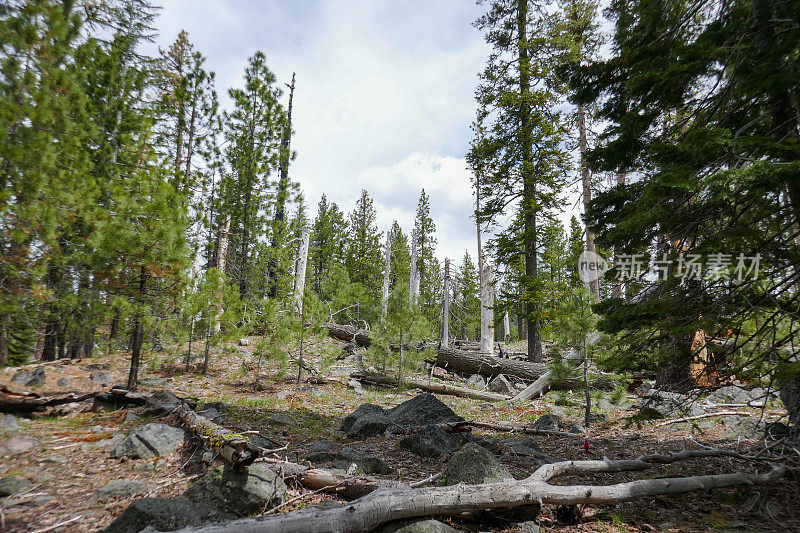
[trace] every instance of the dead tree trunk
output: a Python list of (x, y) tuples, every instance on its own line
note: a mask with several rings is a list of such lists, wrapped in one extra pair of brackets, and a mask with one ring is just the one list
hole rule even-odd
[(481, 287), (481, 340), (480, 351), (484, 354), (493, 354), (494, 348), (494, 269), (491, 265), (487, 265), (482, 277), (484, 282)]
[(310, 228), (305, 227), (302, 231), (301, 242), (299, 253), (298, 263), (295, 281), (295, 302), (298, 314), (302, 315), (307, 262), (309, 249), (310, 237)]
[(368, 347), (371, 345), (371, 340), (369, 335), (369, 331), (349, 325), (345, 325), (328, 322), (324, 325), (328, 329), (329, 335), (340, 340), (350, 342), (356, 342), (357, 346)]
[(391, 262), (391, 231), (387, 231), (385, 250), (384, 273), (382, 291), (381, 310), (381, 319), (385, 320), (388, 310), (389, 287)]
[[(132, 332), (132, 347), (130, 368), (126, 388), (129, 390), (135, 390), (138, 383), (138, 375), (141, 359), (141, 350), (143, 342), (144, 332), (144, 326), (140, 314), (141, 311), (137, 311), (134, 317)], [(140, 266), (139, 283), (139, 299), (141, 304), (144, 298), (148, 274), (145, 265)]]
[[(622, 286), (621, 281), (618, 280), (614, 282), (611, 298), (622, 298)], [(626, 182), (626, 177), (625, 173), (618, 172), (616, 176), (617, 183), (617, 187), (623, 187)], [(614, 258), (614, 264), (617, 264), (618, 260), (617, 254), (615, 249)]]
[(71, 402), (79, 402), (93, 397), (94, 393), (85, 394), (69, 393), (50, 396), (41, 396), (35, 393), (29, 392), (20, 392), (14, 391), (0, 384), (0, 412), (15, 413), (29, 413), (43, 410), (44, 408)]
[(448, 370), (460, 372), (467, 374), (481, 374), (485, 376), (494, 376), (502, 374), (509, 376), (514, 376), (532, 381), (536, 380), (548, 370), (546, 364), (494, 357), (467, 351), (443, 347), (438, 350), (436, 364)]
[[(221, 274), (225, 273), (231, 221), (230, 214), (227, 214), (219, 231), (216, 262), (216, 268)], [(221, 291), (216, 298), (216, 306), (213, 324), (213, 332), (216, 336), (221, 330), (221, 319), (224, 304)]]
[(226, 429), (206, 418), (197, 414), (185, 404), (181, 404), (175, 412), (178, 417), (190, 431), (207, 445), (213, 448), (227, 461), (236, 468), (242, 468), (251, 464), (261, 453), (260, 449), (251, 444), (244, 436)]
[(450, 303), (450, 262), (449, 258), (445, 258), (445, 270), (444, 285), (443, 306), (442, 329), (442, 347), (449, 347), (449, 325)]
[(347, 505), (328, 509), (310, 508), (275, 516), (243, 519), (223, 524), (185, 528), (182, 533), (256, 533), (369, 532), (390, 521), (427, 516), (451, 516), (469, 512), (511, 508), (537, 502), (554, 505), (611, 505), (634, 499), (743, 485), (765, 485), (775, 483), (785, 475), (786, 467), (778, 467), (765, 474), (734, 473), (674, 478), (645, 479), (605, 486), (569, 485), (552, 485), (548, 482), (557, 475), (591, 473), (640, 471), (652, 468), (652, 463), (639, 460), (625, 460), (569, 461), (542, 466), (526, 479), (476, 485), (459, 484), (454, 486), (384, 490), (375, 491)]
[[(588, 150), (588, 146), (586, 120), (586, 113), (584, 105), (578, 105), (579, 148), (581, 160), (580, 166), (583, 197), (584, 211), (585, 212), (592, 198), (591, 181), (590, 172), (585, 162), (585, 157)], [(586, 231), (586, 251), (592, 254), (596, 253), (596, 249), (593, 234), (587, 226)], [(594, 280), (589, 282), (590, 291), (596, 301), (600, 301), (599, 288), (599, 280)]]
[(416, 230), (412, 230), (412, 246), (410, 270), (410, 284), (409, 305), (415, 305), (418, 303), (419, 285), (419, 280), (417, 268), (417, 235)]
[[(489, 401), (506, 401), (511, 399), (511, 397), (500, 394), (428, 381), (419, 380), (412, 378), (405, 378), (401, 382), (413, 387), (428, 392)], [(372, 383), (380, 385), (396, 385), (400, 382), (392, 377), (380, 374), (358, 372), (350, 374), (350, 377), (366, 383)]]

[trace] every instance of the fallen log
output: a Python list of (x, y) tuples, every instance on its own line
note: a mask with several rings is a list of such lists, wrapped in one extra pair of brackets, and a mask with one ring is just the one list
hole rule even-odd
[(340, 340), (351, 342), (355, 341), (358, 346), (369, 347), (371, 344), (370, 331), (349, 325), (338, 324), (329, 322), (324, 325), (328, 329), (329, 335)]
[[(435, 364), (450, 371), (460, 372), (466, 374), (480, 374), (486, 376), (496, 376), (502, 374), (506, 376), (512, 376), (534, 382), (549, 371), (547, 364), (495, 357), (458, 349), (441, 347), (437, 352), (437, 357)], [(577, 388), (583, 389), (584, 384), (582, 378), (574, 377), (558, 378), (547, 384), (550, 389), (569, 390)], [(592, 388), (606, 390), (614, 390), (615, 384), (612, 379), (600, 374), (595, 373), (590, 375)]]
[(567, 432), (535, 429), (531, 427), (506, 425), (467, 420), (459, 422), (441, 424), (440, 427), (446, 431), (460, 432), (465, 427), (472, 427), (507, 433), (520, 433), (532, 435), (554, 436), (572, 438), (581, 440), (585, 438), (585, 434), (580, 434)]
[(96, 393), (79, 394), (74, 392), (48, 396), (42, 396), (36, 393), (16, 391), (7, 387), (4, 385), (0, 385), (0, 412), (15, 413), (29, 413), (44, 410), (45, 408), (68, 403), (83, 401), (94, 397)]
[(94, 395), (93, 411), (106, 410), (114, 410), (118, 409), (122, 406), (127, 406), (131, 405), (140, 406), (146, 404), (148, 397), (146, 395), (120, 388), (113, 388), (105, 393), (98, 393)]
[(261, 455), (261, 450), (250, 443), (248, 439), (239, 433), (229, 430), (196, 413), (183, 402), (175, 411), (176, 415), (190, 431), (207, 445), (215, 450), (234, 467), (243, 468), (253, 463)]
[(524, 401), (544, 395), (550, 388), (551, 384), (551, 371), (548, 371), (543, 374), (535, 381), (519, 393), (514, 399), (514, 401)]
[[(404, 378), (403, 382), (411, 387), (418, 388), (427, 392), (492, 401), (508, 401), (512, 397), (491, 392), (478, 390), (455, 386), (429, 381), (418, 380), (413, 378)], [(358, 380), (364, 382), (382, 385), (398, 385), (396, 378), (380, 374), (361, 372), (350, 373), (350, 377)]]
[(324, 509), (312, 507), (289, 513), (267, 517), (243, 519), (221, 524), (187, 528), (179, 531), (186, 533), (253, 533), (356, 532), (368, 532), (390, 521), (428, 516), (450, 516), (468, 512), (507, 508), (536, 503), (559, 505), (609, 505), (640, 498), (743, 485), (764, 485), (774, 483), (785, 476), (786, 467), (778, 467), (765, 474), (732, 473), (674, 478), (645, 479), (605, 486), (567, 485), (552, 485), (548, 482), (555, 476), (567, 473), (590, 473), (640, 471), (651, 468), (653, 463), (641, 459), (621, 460), (569, 461), (544, 465), (526, 479), (474, 485), (459, 484), (454, 486), (380, 490), (371, 493), (345, 506)]
[(303, 465), (283, 460), (270, 458), (259, 458), (258, 462), (265, 463), (285, 480), (293, 480), (309, 489), (333, 494), (345, 500), (352, 500), (360, 498), (379, 489), (395, 489), (410, 488), (410, 485), (400, 482), (370, 477), (362, 477), (349, 475)]

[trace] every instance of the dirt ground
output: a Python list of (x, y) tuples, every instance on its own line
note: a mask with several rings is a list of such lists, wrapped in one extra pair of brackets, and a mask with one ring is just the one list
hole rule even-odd
[[(200, 443), (190, 443), (168, 457), (149, 460), (117, 460), (109, 456), (121, 435), (150, 420), (138, 408), (106, 412), (83, 412), (60, 416), (36, 414), (29, 418), (18, 417), (21, 428), (16, 432), (0, 429), (0, 477), (17, 476), (29, 482), (24, 491), (0, 500), (0, 531), (49, 531), (89, 532), (102, 530), (138, 496), (101, 502), (91, 496), (112, 480), (130, 480), (151, 484), (147, 496), (177, 496), (208, 467), (198, 460), (202, 451)], [(344, 443), (381, 457), (391, 467), (393, 478), (412, 482), (444, 470), (449, 456), (425, 460), (398, 447), (396, 438), (375, 438), (362, 441), (350, 441), (338, 430), (342, 418), (365, 402), (392, 407), (416, 395), (414, 390), (366, 388), (362, 394), (347, 386), (348, 365), (341, 360), (325, 371), (330, 381), (323, 384), (298, 383), (289, 377), (275, 380), (276, 368), (265, 365), (261, 391), (254, 391), (253, 338), (249, 346), (228, 345), (213, 356), (209, 374), (184, 373), (177, 356), (165, 352), (149, 355), (140, 378), (164, 378), (167, 386), (141, 387), (142, 391), (168, 388), (180, 396), (224, 402), (231, 408), (225, 425), (243, 431), (256, 431), (275, 442), (289, 445), (283, 456), (301, 462), (309, 445), (321, 439)], [(675, 496), (637, 499), (617, 506), (583, 507), (581, 524), (567, 525), (556, 521), (554, 508), (545, 506), (540, 517), (542, 531), (800, 531), (800, 483), (787, 478), (773, 486), (704, 491)], [(764, 442), (725, 440), (723, 424), (715, 418), (656, 427), (656, 421), (631, 422), (630, 394), (611, 409), (596, 410), (598, 421), (591, 426), (589, 436), (591, 455), (586, 455), (581, 439), (546, 436), (535, 437), (542, 450), (554, 459), (581, 459), (590, 458), (632, 459), (646, 453), (666, 453), (705, 446), (754, 453), (764, 447)], [(581, 423), (583, 406), (580, 394), (551, 393), (522, 407), (442, 395), (437, 397), (465, 419), (525, 426), (544, 413), (557, 413), (569, 423)], [(764, 472), (774, 463), (727, 458), (697, 459), (657, 467), (643, 473), (585, 475), (578, 478), (560, 478), (556, 483), (607, 484), (649, 477), (668, 477), (741, 471)], [(112, 384), (124, 382), (127, 374), (127, 353), (118, 353), (58, 366), (46, 365), (46, 384), (31, 389), (41, 394), (101, 390), (105, 387), (90, 380), (87, 365), (106, 365)], [(509, 523), (479, 524), (451, 521), (451, 525), (466, 531), (519, 531), (519, 527)], [(10, 455), (3, 445), (14, 435), (37, 439), (30, 451)], [(340, 349), (342, 343), (327, 338), (310, 343), (308, 365), (317, 365), (313, 353)], [(531, 467), (522, 460), (506, 462), (518, 479), (530, 475)], [(290, 511), (330, 498), (316, 493), (282, 509)], [(800, 451), (782, 447), (773, 451), (784, 454), (794, 466), (800, 465)], [(9, 381), (18, 368), (0, 369), (0, 383), (21, 389)], [(301, 487), (290, 487), (289, 498), (302, 494)], [(497, 436), (494, 432), (474, 431), (484, 437)], [(56, 381), (66, 377), (68, 385), (60, 388)], [(177, 421), (165, 416), (161, 421), (177, 425)]]

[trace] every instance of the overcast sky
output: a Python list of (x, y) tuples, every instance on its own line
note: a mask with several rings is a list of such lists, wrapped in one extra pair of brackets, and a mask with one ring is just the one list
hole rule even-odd
[(438, 257), (452, 257), (458, 265), (466, 249), (476, 257), (475, 228), (471, 215), (474, 201), (464, 158), (471, 136), (470, 126), (475, 114), (474, 92), (489, 49), (472, 23), (483, 9), (468, 0), (166, 0), (158, 22), (159, 45), (166, 47), (183, 28), (207, 59), (207, 68), (217, 73), (217, 87), (224, 106), (228, 105), (227, 88), (240, 86), (247, 60), (256, 50), (264, 51), (269, 65), (281, 82), (288, 83), (296, 71), (292, 149), (298, 153), (289, 173), (300, 184), (313, 218), (322, 193), (349, 213), (363, 187), (374, 199), (381, 232), (396, 219), (407, 233), (412, 227), (419, 194), (423, 186), (431, 198), (431, 215), (437, 225)]

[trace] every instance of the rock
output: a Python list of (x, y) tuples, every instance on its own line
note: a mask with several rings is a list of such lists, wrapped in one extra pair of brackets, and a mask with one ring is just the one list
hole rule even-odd
[(85, 370), (90, 371), (109, 370), (110, 368), (108, 364), (88, 364), (90, 365), (85, 365), (81, 367), (81, 368)]
[(582, 426), (578, 424), (574, 424), (569, 427), (568, 431), (571, 433), (580, 434), (585, 434), (586, 432), (585, 428)]
[(56, 385), (63, 388), (69, 386), (69, 381), (65, 378), (59, 378)]
[(382, 459), (371, 454), (349, 447), (345, 447), (340, 450), (338, 456), (351, 463), (355, 463), (358, 468), (365, 474), (386, 474), (390, 473), (390, 469)]
[(361, 382), (355, 379), (350, 379), (348, 382), (348, 387), (352, 388), (356, 394), (361, 395), (367, 394), (366, 393), (366, 392), (363, 388)]
[(730, 403), (747, 403), (751, 398), (749, 392), (743, 388), (731, 385), (720, 388), (708, 395), (706, 399), (709, 403), (721, 404)]
[(103, 531), (107, 533), (138, 533), (147, 527), (151, 527), (159, 531), (173, 531), (190, 526), (197, 526), (229, 520), (236, 517), (220, 511), (212, 506), (196, 503), (184, 498), (169, 499), (163, 498), (143, 498), (135, 501), (127, 508), (109, 525)]
[(126, 413), (124, 418), (123, 421), (125, 423), (129, 423), (137, 420), (141, 417), (132, 412), (127, 412), (129, 413)]
[(167, 414), (171, 412), (180, 405), (181, 399), (168, 390), (163, 389), (154, 392), (151, 396), (146, 399), (147, 413), (157, 415)]
[(314, 442), (310, 445), (306, 457), (307, 460), (313, 463), (322, 463), (332, 461), (338, 457), (338, 446), (327, 439), (323, 439)]
[(20, 428), (20, 426), (15, 416), (11, 414), (4, 414), (0, 413), (0, 429), (11, 431), (14, 431)]
[(417, 520), (412, 519), (410, 520), (403, 520), (391, 522), (376, 530), (377, 533), (458, 533), (458, 530), (446, 524), (433, 519)]
[(653, 389), (653, 384), (649, 382), (644, 382), (633, 389), (633, 393), (639, 396), (643, 396), (647, 395), (647, 393)]
[(477, 374), (472, 374), (467, 381), (465, 386), (478, 389), (484, 389), (486, 386), (486, 380), (483, 375)]
[(539, 417), (533, 424), (532, 429), (536, 430), (545, 431), (558, 431), (560, 426), (560, 416), (553, 414), (546, 414)]
[(106, 372), (100, 371), (94, 371), (96, 372), (91, 372), (90, 376), (90, 380), (94, 382), (99, 383), (103, 385), (107, 385), (110, 383), (111, 379), (110, 375)]
[(136, 459), (149, 458), (168, 455), (182, 445), (187, 438), (187, 434), (181, 429), (158, 423), (151, 423), (137, 429), (113, 450), (111, 457), (116, 458), (127, 457)]
[(279, 399), (280, 400), (285, 400), (289, 395), (293, 393), (293, 391), (289, 390), (282, 390), (275, 394), (275, 398)]
[(250, 344), (250, 340), (246, 338), (241, 338), (239, 341), (239, 346), (249, 346)]
[(765, 400), (768, 396), (766, 392), (763, 388), (757, 387), (753, 389), (748, 393), (750, 400)]
[[(637, 401), (635, 405), (639, 410), (640, 414), (646, 417), (653, 418), (669, 418), (679, 416), (690, 409), (690, 403), (688, 397), (679, 393), (664, 391), (654, 389), (647, 392), (644, 397)], [(702, 411), (697, 414), (702, 414)]]
[(34, 371), (20, 370), (15, 373), (11, 380), (14, 383), (24, 386), (35, 386), (44, 384), (46, 379), (44, 367), (39, 365)]
[(344, 356), (348, 356), (353, 355), (356, 353), (357, 349), (357, 344), (354, 342), (347, 342), (342, 348), (342, 353)]
[(53, 407), (50, 413), (53, 416), (72, 416), (81, 413), (91, 411), (93, 406), (91, 399), (83, 402), (71, 402)]
[(258, 434), (247, 434), (246, 437), (250, 443), (257, 447), (262, 448), (266, 450), (273, 450), (277, 448), (282, 447), (278, 443)]
[(789, 417), (789, 425), (794, 426), (793, 430), (796, 434), (800, 434), (800, 373), (795, 373), (792, 378), (784, 378), (779, 380), (779, 396), (787, 410)]
[(9, 439), (8, 439), (0, 450), (0, 455), (9, 455), (13, 456), (22, 454), (37, 450), (40, 448), (40, 441), (37, 439), (29, 436), (21, 435), (14, 435)]
[(539, 458), (547, 458), (547, 456), (541, 449), (533, 438), (527, 437), (521, 438), (509, 438), (499, 441), (499, 444), (511, 453), (515, 455), (528, 456)]
[(166, 387), (169, 383), (167, 379), (156, 377), (148, 377), (142, 379), (138, 381), (139, 385), (142, 385), (146, 387)]
[(536, 522), (532, 521), (527, 521), (520, 524), (521, 528), (520, 533), (540, 533), (540, 526)]
[(438, 457), (446, 453), (452, 452), (458, 449), (461, 443), (460, 439), (451, 433), (446, 432), (442, 429), (436, 426), (431, 426), (425, 428), (418, 432), (406, 436), (399, 441), (398, 445), (402, 448), (422, 457)]
[(279, 475), (265, 465), (257, 463), (249, 466), (245, 472), (239, 471), (226, 465), (215, 468), (190, 485), (184, 495), (188, 499), (205, 505), (217, 507), (224, 512), (241, 516), (249, 515), (265, 511), (281, 504), (284, 500), (287, 487)]
[(360, 406), (352, 413), (343, 419), (341, 429), (348, 437), (361, 439), (381, 435), (385, 432), (390, 422), (385, 410), (379, 406), (367, 403)]
[(89, 500), (90, 504), (106, 501), (127, 498), (141, 494), (145, 494), (156, 488), (156, 485), (144, 483), (136, 481), (124, 480), (114, 480), (98, 490)]
[(289, 426), (294, 424), (296, 422), (288, 415), (282, 411), (277, 411), (267, 415), (266, 419), (270, 424), (278, 426)]
[(496, 393), (503, 394), (514, 394), (515, 390), (514, 387), (508, 380), (505, 376), (501, 374), (495, 377), (489, 384), (489, 390)]
[(596, 404), (595, 404), (598, 409), (606, 411), (614, 411), (618, 408), (608, 400), (604, 398), (600, 398), (602, 399), (597, 400)]
[(423, 393), (393, 408), (385, 411), (391, 422), (400, 426), (407, 427), (417, 427), (446, 422), (460, 422), (464, 419), (456, 414), (448, 407), (433, 395), (428, 393)]
[(197, 411), (198, 414), (218, 424), (223, 424), (229, 411), (229, 407), (223, 402), (210, 402), (203, 404), (202, 410)]
[(509, 480), (513, 478), (509, 470), (497, 460), (493, 454), (484, 448), (474, 443), (468, 443), (452, 455), (448, 463), (445, 473), (447, 484), (452, 485), (459, 483), (475, 484), (488, 483)]
[(726, 426), (725, 433), (725, 438), (735, 439), (742, 438), (750, 440), (759, 440), (763, 438), (766, 432), (766, 422), (755, 417), (738, 417), (730, 416), (722, 418)]
[(12, 495), (27, 489), (31, 484), (31, 482), (19, 475), (0, 477), (0, 497), (4, 497)]

